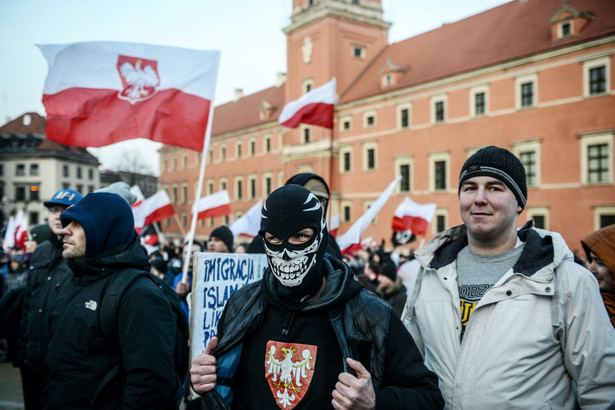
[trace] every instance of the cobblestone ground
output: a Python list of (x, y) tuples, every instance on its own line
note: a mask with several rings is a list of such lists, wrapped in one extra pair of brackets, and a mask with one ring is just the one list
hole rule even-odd
[(21, 379), (19, 369), (13, 367), (11, 363), (1, 362), (0, 365), (0, 410), (20, 410), (24, 409), (21, 385)]

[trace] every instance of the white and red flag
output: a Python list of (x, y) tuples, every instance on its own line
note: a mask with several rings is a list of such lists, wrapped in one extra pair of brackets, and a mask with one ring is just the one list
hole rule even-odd
[(341, 215), (337, 214), (330, 217), (327, 225), (328, 231), (333, 237), (337, 237), (337, 234), (339, 230), (340, 224), (340, 216)]
[(142, 201), (141, 205), (135, 208), (132, 208), (135, 221), (135, 227), (138, 230), (146, 226), (170, 217), (176, 213), (173, 208), (169, 197), (166, 190), (162, 190)]
[(427, 228), (433, 217), (436, 207), (436, 203), (420, 204), (413, 201), (408, 197), (405, 197), (404, 201), (398, 206), (394, 214), (392, 222), (392, 228), (394, 232), (408, 231), (409, 229), (415, 236), (423, 236), (427, 233)]
[(279, 117), (279, 123), (287, 127), (292, 128), (298, 127), (300, 123), (314, 125), (332, 129), (333, 125), (334, 107), (336, 95), (336, 78), (333, 79), (322, 86), (312, 90), (303, 95), (297, 100), (292, 101), (284, 107)]
[(257, 236), (260, 229), (261, 216), (261, 212), (263, 201), (259, 200), (256, 204), (251, 207), (248, 211), (230, 225), (229, 228), (233, 234), (235, 239), (241, 234), (252, 237)]
[(397, 185), (401, 180), (401, 175), (394, 179), (379, 197), (359, 219), (352, 225), (350, 229), (341, 236), (336, 239), (342, 255), (351, 251), (353, 245), (360, 244), (361, 242), (361, 236), (369, 226), (372, 221), (391, 196)]
[(197, 219), (213, 218), (231, 214), (230, 199), (227, 190), (223, 190), (201, 198), (193, 205), (193, 214), (197, 213)]
[(130, 188), (130, 192), (134, 195), (135, 195), (136, 199), (135, 202), (130, 206), (134, 209), (137, 208), (142, 205), (142, 204), (145, 199), (143, 194), (139, 186), (138, 185), (134, 185)]
[(25, 243), (27, 239), (28, 227), (27, 218), (22, 210), (19, 209), (15, 217), (10, 217), (5, 231), (5, 235), (3, 241), (3, 248), (7, 251), (16, 246), (17, 246), (25, 250)]
[(67, 145), (83, 147), (101, 147), (129, 139), (142, 138), (202, 152), (205, 142), (205, 134), (215, 93), (220, 56), (220, 51), (205, 51), (143, 44), (114, 42), (86, 42), (57, 45), (38, 45), (48, 63), (49, 71), (43, 90), (43, 101), (47, 114), (46, 134), (48, 139)]

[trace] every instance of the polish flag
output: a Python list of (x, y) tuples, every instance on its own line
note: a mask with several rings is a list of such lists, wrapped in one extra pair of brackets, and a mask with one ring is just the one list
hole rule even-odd
[(341, 215), (338, 214), (331, 216), (328, 221), (328, 232), (331, 233), (333, 237), (336, 237), (340, 226), (340, 216)]
[(129, 139), (142, 138), (202, 152), (205, 142), (205, 132), (214, 98), (220, 57), (220, 51), (206, 51), (142, 44), (114, 42), (88, 42), (57, 45), (38, 45), (50, 68), (43, 90), (43, 102), (47, 113), (46, 134), (48, 139), (71, 146), (86, 147), (101, 147)]
[(223, 190), (216, 193), (200, 198), (194, 205), (192, 211), (193, 214), (197, 213), (197, 220), (222, 216), (231, 214), (230, 199), (227, 190)]
[(287, 127), (292, 128), (298, 127), (300, 123), (315, 125), (333, 129), (333, 118), (336, 93), (336, 78), (334, 78), (324, 85), (310, 91), (299, 98), (287, 104), (282, 111), (279, 118), (279, 123)]
[(27, 239), (27, 220), (22, 210), (19, 210), (15, 217), (10, 217), (5, 231), (5, 235), (3, 241), (3, 248), (7, 253), (12, 247), (18, 246), (24, 250), (25, 250), (25, 243)]
[(410, 232), (416, 236), (423, 236), (427, 233), (427, 228), (433, 217), (436, 207), (436, 203), (423, 204), (419, 204), (413, 201), (409, 197), (405, 197), (404, 201), (398, 206), (394, 214), (392, 222), (392, 228), (394, 232), (412, 231)]
[(135, 202), (131, 205), (132, 209), (137, 208), (142, 205), (143, 202), (145, 198), (139, 186), (137, 185), (133, 185), (130, 189), (130, 191), (136, 198)]
[(340, 237), (336, 239), (342, 255), (349, 253), (353, 245), (361, 243), (361, 236), (369, 226), (380, 210), (386, 203), (401, 180), (401, 175), (394, 179), (385, 190), (373, 204), (369, 208), (351, 227), (351, 228)]
[(131, 206), (132, 211), (135, 224), (135, 229), (138, 234), (141, 235), (143, 230), (146, 216), (145, 212), (144, 203), (145, 199), (143, 193), (138, 185), (133, 185), (130, 189), (130, 191), (136, 198), (135, 202)]
[(176, 214), (173, 208), (169, 197), (166, 190), (162, 190), (142, 201), (142, 205), (132, 209), (135, 221), (135, 229), (140, 230), (147, 226)]
[(235, 239), (241, 234), (252, 237), (257, 236), (260, 229), (261, 216), (261, 212), (263, 201), (259, 200), (256, 204), (251, 207), (248, 211), (230, 225), (229, 228), (233, 234)]

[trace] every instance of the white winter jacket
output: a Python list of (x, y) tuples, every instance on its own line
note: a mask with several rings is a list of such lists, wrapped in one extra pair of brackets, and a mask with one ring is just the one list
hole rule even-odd
[(519, 238), (526, 243), (518, 262), (482, 298), (471, 315), (461, 344), (460, 339), (460, 305), (457, 282), (456, 255), (468, 243), (465, 226), (454, 227), (436, 236), (415, 255), (421, 266), (413, 292), (409, 296), (402, 318), (424, 356), (426, 365), (439, 376), (441, 389), (447, 409), (574, 409), (577, 405), (590, 409), (605, 409), (615, 401), (615, 331), (610, 323), (599, 293), (597, 282), (591, 273), (573, 261), (573, 255), (559, 234), (532, 228), (530, 223), (518, 231)]

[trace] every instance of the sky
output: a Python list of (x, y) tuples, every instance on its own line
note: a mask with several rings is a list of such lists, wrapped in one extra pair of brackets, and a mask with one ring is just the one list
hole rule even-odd
[[(286, 71), (286, 40), (282, 29), (289, 25), (293, 0), (177, 0), (173, 1), (117, 0), (94, 1), (72, 0), (0, 0), (0, 125), (27, 112), (46, 113), (41, 101), (43, 86), (47, 72), (47, 64), (35, 44), (58, 44), (89, 41), (118, 41), (146, 43), (206, 50), (221, 50), (221, 61), (215, 100), (216, 106), (233, 100), (235, 88), (242, 88), (245, 96), (274, 85), (277, 73)], [(506, 0), (382, 0), (385, 21), (392, 23), (389, 33), (389, 43), (396, 42), (459, 20), (507, 2)], [(88, 149), (96, 156), (105, 168), (116, 169), (121, 165), (120, 159), (128, 152), (137, 153), (144, 159), (143, 164), (154, 174), (158, 174), (158, 143), (140, 139), (115, 144), (109, 147)]]

